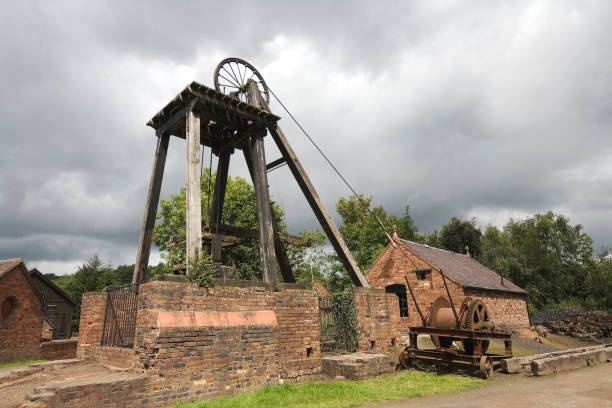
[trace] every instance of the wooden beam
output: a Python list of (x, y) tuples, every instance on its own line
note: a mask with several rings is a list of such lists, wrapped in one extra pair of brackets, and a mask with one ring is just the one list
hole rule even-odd
[(138, 249), (132, 283), (143, 283), (147, 271), (157, 210), (165, 165), (170, 136), (168, 134), (158, 133), (157, 147), (155, 153), (143, 219), (139, 240)]
[[(359, 268), (331, 217), (324, 206), (295, 153), (289, 144), (284, 134), (279, 126), (276, 124), (268, 128), (268, 129), (281, 153), (285, 159), (299, 186), (331, 243), (354, 284), (361, 287), (369, 287), (369, 285)], [(265, 101), (262, 101), (264, 110), (270, 111), (269, 107)]]
[[(201, 180), (200, 167), (201, 163), (200, 152), (200, 119), (198, 114), (191, 109), (186, 115), (186, 170), (187, 180), (186, 203), (186, 255), (187, 265), (189, 264), (188, 260), (199, 257), (202, 248), (201, 207)], [(187, 274), (189, 277), (190, 271), (187, 267)]]
[(268, 171), (282, 164), (286, 163), (286, 161), (284, 157), (282, 157), (280, 158), (275, 160), (271, 162), (266, 165), (266, 170), (268, 170)]
[(210, 220), (215, 223), (218, 224), (222, 222), (223, 206), (227, 183), (228, 172), (231, 154), (229, 151), (223, 151), (219, 156), (215, 182), (214, 195), (212, 204)]
[[(225, 235), (229, 235), (242, 238), (259, 239), (259, 233), (257, 229), (225, 224), (219, 224), (218, 227), (212, 222), (210, 227), (213, 232), (217, 230)], [(312, 240), (297, 236), (278, 232), (274, 232), (281, 242), (288, 244), (299, 246), (310, 246)]]
[[(252, 136), (249, 141), (249, 145), (253, 170), (253, 177), (256, 199), (257, 218), (259, 226), (259, 237), (262, 272), (264, 282), (278, 282), (278, 277), (276, 271), (276, 258), (274, 242), (273, 216), (270, 205), (268, 185), (265, 157), (265, 150), (262, 136)], [(249, 104), (258, 108), (261, 108), (260, 96), (256, 82), (251, 79), (247, 81), (247, 96)]]

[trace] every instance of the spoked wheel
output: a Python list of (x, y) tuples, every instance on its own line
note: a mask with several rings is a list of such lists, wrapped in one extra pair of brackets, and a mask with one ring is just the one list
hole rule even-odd
[(481, 375), (484, 379), (490, 379), (493, 374), (493, 366), (492, 362), (490, 358), (486, 356), (482, 356), (480, 360), (479, 367), (479, 371)]
[(250, 78), (256, 82), (260, 92), (269, 104), (269, 90), (261, 74), (249, 63), (239, 58), (230, 57), (221, 61), (217, 67), (214, 74), (214, 82), (216, 90), (223, 93), (234, 97), (245, 103), (248, 102), (247, 97), (247, 82)]

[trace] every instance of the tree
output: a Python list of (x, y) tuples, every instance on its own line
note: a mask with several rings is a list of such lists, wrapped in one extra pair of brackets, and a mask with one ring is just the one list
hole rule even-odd
[(454, 216), (449, 222), (449, 223), (443, 226), (440, 232), (439, 241), (441, 247), (450, 251), (463, 254), (466, 254), (466, 247), (467, 245), (472, 256), (477, 256), (480, 254), (480, 246), (482, 235), (482, 233), (480, 229), (476, 227), (475, 219), (468, 221), (462, 221)]
[(104, 263), (96, 254), (90, 258), (86, 264), (79, 266), (77, 272), (67, 281), (63, 287), (66, 291), (77, 303), (73, 317), (73, 328), (78, 329), (80, 317), (82, 295), (87, 292), (102, 290), (106, 285), (107, 281), (102, 277), (112, 272), (112, 265)]
[[(166, 272), (170, 272), (172, 265), (185, 264), (185, 246), (177, 246), (169, 249), (165, 247), (170, 241), (170, 236), (185, 236), (186, 213), (185, 206), (185, 187), (181, 187), (180, 192), (171, 196), (171, 200), (161, 200), (161, 208), (157, 215), (159, 221), (154, 230), (153, 241), (162, 251), (162, 257), (166, 266)], [(257, 228), (255, 192), (253, 187), (240, 177), (228, 177), (221, 223), (251, 228)], [(255, 239), (247, 239), (243, 238), (240, 244), (225, 248), (222, 252), (222, 263), (226, 265), (235, 265), (238, 279), (257, 279), (261, 278), (260, 263), (259, 242)], [(207, 223), (213, 196), (213, 187), (215, 182), (216, 172), (209, 178), (207, 169), (204, 169), (201, 181), (202, 219)], [(272, 203), (273, 212), (279, 226), (280, 231), (285, 231), (284, 214), (280, 207)]]
[(422, 242), (424, 238), (419, 234), (409, 213), (409, 206), (406, 206), (403, 216), (399, 218), (394, 215), (388, 215), (382, 206), (375, 207), (370, 209), (372, 197), (366, 198), (361, 195), (342, 198), (337, 202), (336, 209), (342, 218), (343, 224), (339, 229), (348, 247), (351, 251), (359, 267), (363, 270), (369, 268), (387, 246), (389, 241), (378, 220), (379, 219), (390, 234), (393, 230), (396, 225), (398, 235), (402, 238)]
[(296, 246), (290, 246), (287, 251), (289, 260), (292, 267), (292, 271), (297, 281), (311, 289), (314, 281), (318, 281), (326, 286), (329, 278), (329, 273), (333, 260), (329, 252), (323, 248), (327, 241), (325, 234), (318, 230), (310, 231), (306, 230), (298, 233), (303, 237), (311, 240), (312, 243), (310, 247)]

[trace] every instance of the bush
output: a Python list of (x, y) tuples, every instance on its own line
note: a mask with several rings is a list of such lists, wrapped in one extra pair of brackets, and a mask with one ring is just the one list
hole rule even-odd
[(188, 278), (190, 282), (197, 283), (201, 287), (210, 287), (215, 271), (215, 265), (210, 255), (201, 254), (195, 258), (189, 258), (187, 267), (189, 271), (189, 275)]

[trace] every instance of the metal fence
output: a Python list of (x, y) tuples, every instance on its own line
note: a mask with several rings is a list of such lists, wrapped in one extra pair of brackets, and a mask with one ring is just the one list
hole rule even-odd
[(101, 344), (104, 346), (132, 348), (134, 343), (138, 302), (138, 296), (139, 284), (133, 284), (128, 286), (118, 287), (112, 287), (105, 290), (108, 292), (104, 322), (102, 340)]
[(320, 321), (321, 329), (321, 347), (322, 351), (331, 351), (336, 349), (336, 344), (334, 326), (334, 317), (332, 307), (332, 301), (328, 296), (323, 298), (319, 298)]

